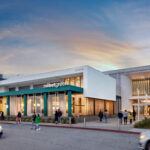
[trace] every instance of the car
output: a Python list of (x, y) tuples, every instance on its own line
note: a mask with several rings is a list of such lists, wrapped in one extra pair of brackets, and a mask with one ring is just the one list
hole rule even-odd
[(150, 150), (150, 131), (143, 131), (145, 132), (141, 132), (139, 138), (139, 147), (144, 150)]
[(3, 134), (3, 129), (1, 125), (0, 128), (0, 138)]

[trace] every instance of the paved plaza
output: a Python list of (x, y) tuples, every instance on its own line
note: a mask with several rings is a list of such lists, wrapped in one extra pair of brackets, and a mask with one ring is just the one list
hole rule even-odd
[(30, 130), (31, 126), (29, 125), (25, 125), (21, 124), (23, 125), (3, 125), (4, 130), (4, 134), (2, 138), (1, 140), (0, 138), (0, 150), (7, 150), (11, 149), (12, 150), (64, 150), (62, 149), (69, 150), (121, 150), (137, 150), (138, 148), (138, 135), (126, 134), (117, 133), (105, 132), (96, 131), (82, 130), (67, 129), (59, 128), (45, 127), (41, 127), (41, 131)]

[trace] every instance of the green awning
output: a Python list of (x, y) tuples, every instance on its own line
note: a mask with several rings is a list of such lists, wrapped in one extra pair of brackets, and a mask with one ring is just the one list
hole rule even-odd
[(16, 91), (12, 91), (0, 93), (0, 97), (5, 96), (11, 96), (18, 95), (33, 94), (45, 93), (54, 92), (60, 92), (67, 91), (71, 91), (75, 93), (83, 93), (83, 88), (78, 87), (69, 85), (64, 85), (66, 86), (62, 86), (55, 88), (57, 87), (44, 88), (32, 89), (24, 90)]

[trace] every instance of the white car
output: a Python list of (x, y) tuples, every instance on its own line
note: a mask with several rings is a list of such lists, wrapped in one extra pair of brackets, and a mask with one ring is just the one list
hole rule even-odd
[(139, 147), (144, 150), (150, 150), (150, 131), (144, 131), (146, 132), (142, 132), (139, 137)]
[(3, 129), (1, 125), (0, 126), (0, 138), (3, 134)]
[(1, 125), (0, 127), (0, 137), (1, 137), (3, 133), (3, 129)]

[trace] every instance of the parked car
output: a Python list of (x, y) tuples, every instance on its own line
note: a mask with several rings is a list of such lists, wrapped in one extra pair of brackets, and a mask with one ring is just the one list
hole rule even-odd
[(1, 137), (3, 133), (3, 129), (1, 125), (0, 127), (0, 137)]
[(141, 133), (139, 137), (139, 147), (144, 150), (150, 150), (150, 131), (144, 131), (146, 132), (141, 132)]

